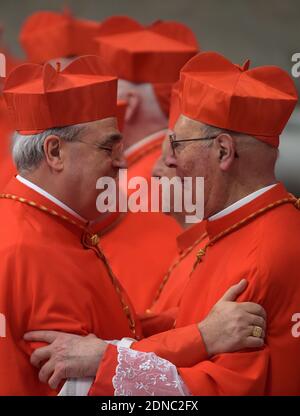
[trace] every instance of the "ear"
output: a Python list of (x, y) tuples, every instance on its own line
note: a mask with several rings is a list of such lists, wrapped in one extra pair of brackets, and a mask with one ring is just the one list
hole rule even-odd
[(64, 165), (62, 145), (62, 141), (59, 136), (54, 135), (50, 135), (45, 139), (44, 146), (43, 146), (46, 162), (50, 168), (57, 172), (59, 172), (63, 170)]
[(228, 171), (228, 170), (232, 165), (233, 164), (237, 154), (236, 151), (236, 146), (234, 138), (229, 134), (225, 133), (221, 133), (215, 140), (217, 154), (219, 166), (222, 171)]
[(125, 116), (124, 121), (125, 119), (125, 123), (131, 122), (134, 118), (136, 114), (141, 102), (141, 98), (139, 94), (135, 91), (128, 91), (124, 97), (124, 100), (126, 100), (128, 104), (126, 109)]

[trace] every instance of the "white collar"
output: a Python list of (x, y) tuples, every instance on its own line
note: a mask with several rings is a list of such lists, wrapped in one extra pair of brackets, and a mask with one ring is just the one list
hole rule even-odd
[(250, 194), (229, 206), (217, 213), (208, 218), (209, 221), (213, 221), (223, 217), (229, 214), (250, 202), (269, 190), (270, 189), (277, 185), (276, 184), (272, 184), (272, 185), (267, 186), (260, 189)]
[(28, 187), (32, 189), (43, 196), (51, 201), (55, 204), (63, 209), (67, 212), (81, 221), (85, 222), (86, 224), (87, 220), (82, 217), (69, 207), (46, 191), (35, 184), (19, 175), (18, 176), (17, 174), (16, 179)]
[(125, 150), (124, 155), (127, 157), (137, 150), (141, 148), (145, 145), (152, 142), (153, 141), (159, 137), (163, 135), (166, 135), (168, 131), (168, 129), (164, 129), (149, 135), (135, 143), (130, 146)]

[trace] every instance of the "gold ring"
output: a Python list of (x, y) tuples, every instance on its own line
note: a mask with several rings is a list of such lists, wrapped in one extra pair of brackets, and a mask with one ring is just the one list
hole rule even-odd
[(263, 330), (262, 328), (258, 326), (254, 326), (252, 332), (252, 336), (255, 337), (261, 338), (262, 336)]

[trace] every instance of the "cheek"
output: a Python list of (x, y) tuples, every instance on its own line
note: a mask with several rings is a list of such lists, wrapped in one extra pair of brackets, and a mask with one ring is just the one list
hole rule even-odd
[(198, 157), (194, 156), (197, 154), (195, 154), (190, 153), (178, 158), (177, 163), (177, 170), (181, 177), (183, 176), (190, 177), (200, 176), (204, 176), (205, 171), (202, 160)]
[(89, 175), (93, 181), (94, 181), (103, 176), (109, 176), (110, 173), (112, 168), (112, 161), (110, 156), (103, 151), (104, 152), (93, 152), (93, 154), (90, 154), (88, 158), (84, 160), (85, 168), (86, 172), (89, 172)]
[(112, 168), (112, 159), (105, 153), (101, 155), (98, 155), (97, 159), (96, 157), (91, 164), (91, 166), (94, 172), (100, 176), (110, 175), (109, 174)]
[(204, 178), (204, 190), (205, 194), (210, 191), (211, 179), (211, 175), (210, 171), (211, 169), (208, 157), (203, 156), (198, 154), (198, 157), (194, 156), (197, 154), (196, 151), (194, 154), (190, 154), (185, 157), (183, 157), (181, 161), (178, 165), (180, 170), (178, 170), (178, 174), (182, 177), (193, 177), (192, 193), (194, 203), (196, 200), (196, 196), (197, 194), (195, 184), (195, 177), (200, 177)]
[(104, 152), (100, 152), (94, 151), (86, 152), (85, 149), (80, 149), (83, 150), (78, 154), (72, 155), (72, 159), (70, 159), (70, 166), (72, 169), (72, 175), (76, 176), (78, 184), (80, 183), (82, 188), (91, 192), (96, 190), (96, 183), (99, 178), (103, 176), (109, 175), (111, 163), (111, 159)]

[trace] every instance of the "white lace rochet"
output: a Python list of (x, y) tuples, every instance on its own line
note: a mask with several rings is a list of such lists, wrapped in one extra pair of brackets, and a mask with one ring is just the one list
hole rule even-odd
[(175, 366), (168, 361), (159, 357), (153, 353), (145, 353), (118, 346), (118, 364), (115, 375), (113, 378), (113, 386), (115, 391), (114, 396), (185, 396), (190, 395), (187, 388), (179, 375)]

